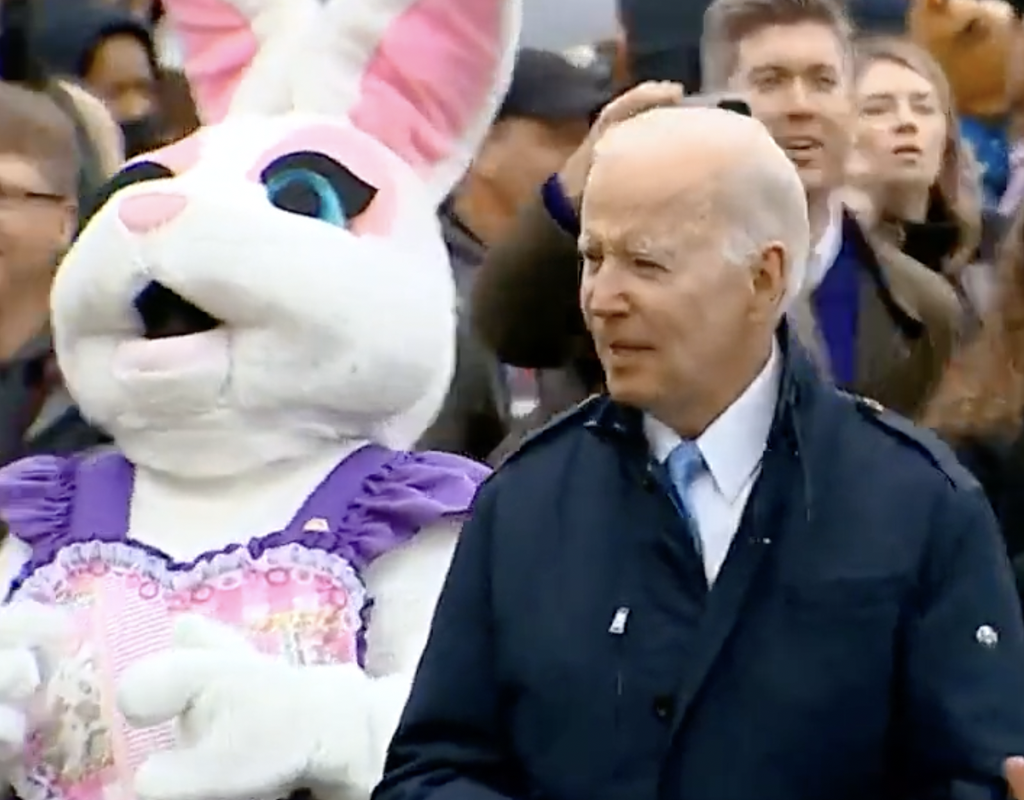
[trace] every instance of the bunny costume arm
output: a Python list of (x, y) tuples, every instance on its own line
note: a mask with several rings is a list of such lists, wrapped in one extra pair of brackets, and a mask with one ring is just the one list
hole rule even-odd
[(311, 786), (322, 800), (367, 798), (382, 772), (386, 750), (404, 705), (457, 538), (460, 521), (448, 520), (430, 527), (398, 549), (378, 558), (365, 572), (366, 584), (374, 599), (365, 671), (354, 665), (297, 667), (260, 655), (232, 631), (202, 618), (186, 617), (179, 624), (176, 649), (143, 660), (126, 674), (119, 693), (119, 707), (135, 725), (151, 725), (176, 717), (186, 735), (182, 748), (153, 755), (136, 774), (136, 792), (146, 800), (206, 800), (210, 797), (241, 798), (285, 793), (294, 786)]

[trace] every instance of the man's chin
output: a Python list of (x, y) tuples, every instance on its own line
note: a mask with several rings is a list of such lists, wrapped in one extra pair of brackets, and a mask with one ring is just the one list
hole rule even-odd
[(644, 407), (649, 399), (651, 394), (643, 383), (637, 380), (618, 378), (610, 374), (606, 376), (606, 391), (609, 397), (616, 402), (635, 407)]
[(797, 171), (801, 181), (807, 193), (818, 193), (830, 187), (830, 183), (827, 177), (826, 172), (821, 166), (815, 165), (808, 165), (804, 166), (797, 166)]

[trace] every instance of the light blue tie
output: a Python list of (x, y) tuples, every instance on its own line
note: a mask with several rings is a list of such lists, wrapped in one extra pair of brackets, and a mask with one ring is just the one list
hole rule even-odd
[(702, 544), (697, 520), (690, 503), (689, 493), (695, 480), (705, 471), (706, 465), (696, 442), (689, 440), (684, 440), (671, 451), (666, 463), (669, 476), (675, 491), (680, 513), (687, 525), (698, 552), (702, 553)]

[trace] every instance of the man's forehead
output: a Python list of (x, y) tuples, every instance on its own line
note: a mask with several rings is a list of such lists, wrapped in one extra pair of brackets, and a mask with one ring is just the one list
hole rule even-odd
[(816, 22), (806, 22), (790, 25), (779, 25), (767, 26), (741, 39), (737, 45), (738, 66), (740, 71), (747, 72), (759, 69), (772, 68), (793, 71), (803, 71), (822, 67), (840, 69), (849, 61), (838, 33), (825, 24)]
[(0, 180), (15, 182), (24, 182), (31, 183), (41, 181), (43, 177), (44, 172), (38, 162), (24, 155), (16, 153), (0, 153)]
[(641, 195), (636, 203), (621, 195), (611, 198), (611, 203), (592, 202), (585, 206), (583, 237), (585, 241), (635, 252), (662, 250), (673, 247), (679, 242), (688, 240), (712, 227), (715, 216), (715, 199), (710, 191), (678, 192), (659, 201)]

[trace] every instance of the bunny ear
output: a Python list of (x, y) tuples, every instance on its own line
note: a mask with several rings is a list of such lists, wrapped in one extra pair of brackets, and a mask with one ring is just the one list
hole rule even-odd
[(317, 0), (164, 0), (165, 14), (180, 44), (183, 55), (183, 70), (187, 77), (202, 121), (207, 124), (220, 122), (230, 113), (268, 113), (287, 110), (288, 100), (287, 70), (289, 58), (294, 55), (299, 33), (308, 27), (308, 21), (318, 10)]
[(294, 88), (297, 109), (346, 115), (355, 126), (379, 140), (419, 172), (439, 204), (464, 173), (491, 124), (510, 82), (521, 21), (522, 0), (330, 0), (318, 33), (319, 45), (310, 49), (305, 76)]

